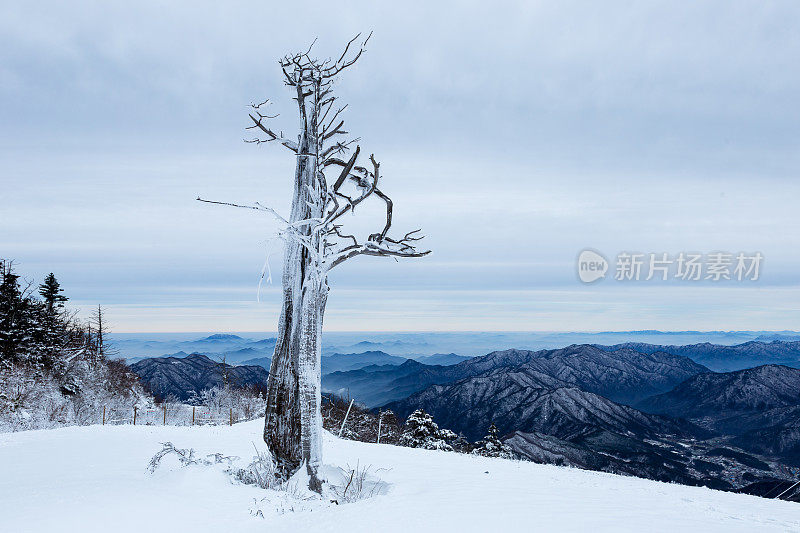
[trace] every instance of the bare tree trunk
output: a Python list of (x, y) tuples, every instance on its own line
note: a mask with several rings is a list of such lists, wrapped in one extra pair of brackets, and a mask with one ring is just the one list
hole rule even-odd
[(321, 488), (321, 481), (318, 476), (318, 471), (322, 458), (322, 447), (321, 443), (322, 433), (321, 404), (321, 351), (322, 325), (328, 290), (326, 280), (311, 280), (304, 293), (299, 356), (299, 383), (302, 461), (306, 464), (310, 480), (310, 489), (320, 492)]
[[(265, 421), (264, 439), (286, 474), (292, 472), (304, 461), (307, 465), (314, 490), (321, 490), (321, 484), (317, 477), (317, 469), (321, 460), (321, 423), (319, 431), (313, 431), (308, 423), (313, 422), (309, 409), (319, 410), (320, 387), (321, 325), (327, 293), (326, 276), (320, 274), (318, 265), (314, 264), (307, 247), (319, 244), (319, 239), (311, 234), (310, 226), (306, 225), (295, 229), (301, 236), (310, 238), (306, 244), (290, 238), (285, 244), (285, 256), (282, 280), (284, 297), (278, 335), (268, 383), (268, 399)], [(292, 208), (289, 224), (322, 217), (322, 204), (318, 201), (319, 190), (317, 153), (318, 149), (317, 110), (315, 105), (308, 114), (305, 107), (304, 99), (300, 98), (299, 103), (304, 126), (298, 147)], [(316, 369), (317, 378), (315, 382), (306, 375)]]
[(297, 312), (293, 295), (300, 290), (293, 282), (301, 278), (295, 274), (299, 267), (300, 244), (286, 242), (283, 276), (283, 304), (278, 326), (278, 335), (269, 373), (264, 439), (274, 458), (285, 473), (293, 471), (300, 463), (300, 430), (297, 358), (292, 356), (298, 352), (293, 347), (296, 342), (295, 320)]

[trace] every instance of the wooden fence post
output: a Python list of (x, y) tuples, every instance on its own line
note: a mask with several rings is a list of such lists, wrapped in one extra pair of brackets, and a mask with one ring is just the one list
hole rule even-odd
[(165, 404), (163, 408), (164, 410), (163, 420), (163, 424), (166, 425), (167, 409)]
[(106, 408), (107, 407), (103, 406), (102, 424), (103, 425), (105, 425), (106, 417)]
[(233, 419), (232, 408), (230, 408), (229, 423), (229, 424), (231, 427), (233, 423)]
[(380, 443), (381, 431), (382, 415), (382, 411), (379, 410), (379, 422), (377, 438), (377, 442), (378, 444)]
[(135, 405), (134, 410), (133, 423), (134, 427), (136, 425), (137, 413), (138, 408)]
[(194, 425), (195, 421), (195, 406), (193, 406), (192, 413), (192, 426)]
[(351, 399), (348, 409), (346, 413), (339, 431), (338, 436), (341, 437), (346, 421), (348, 417), (354, 401), (354, 399)]

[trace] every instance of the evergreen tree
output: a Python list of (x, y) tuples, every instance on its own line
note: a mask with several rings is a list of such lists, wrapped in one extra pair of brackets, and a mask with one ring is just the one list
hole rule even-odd
[(58, 309), (63, 308), (64, 302), (68, 301), (68, 298), (60, 294), (63, 290), (53, 273), (50, 273), (39, 287), (39, 294), (44, 298), (46, 309), (49, 314), (54, 314)]
[(44, 301), (38, 305), (42, 306), (41, 329), (41, 346), (43, 362), (48, 367), (52, 367), (58, 359), (59, 354), (63, 351), (68, 335), (66, 325), (61, 313), (68, 298), (60, 294), (63, 290), (53, 273), (50, 273), (39, 287), (39, 293)]
[(475, 446), (467, 440), (463, 433), (459, 433), (454, 440), (450, 442), (454, 450), (455, 451), (461, 453), (471, 453)]
[(400, 445), (417, 448), (434, 449), (452, 451), (453, 449), (448, 440), (457, 438), (451, 430), (440, 430), (438, 426), (433, 420), (432, 416), (420, 408), (411, 414), (406, 421), (404, 431), (400, 438)]
[(0, 360), (5, 365), (27, 359), (28, 352), (32, 343), (29, 302), (20, 286), (19, 280), (20, 276), (14, 273), (12, 264), (8, 262), (0, 262), (0, 271), (2, 278), (0, 282)]
[(65, 299), (54, 275), (49, 275), (39, 288), (39, 294), (33, 293), (30, 285), (14, 272), (12, 262), (0, 260), (0, 424), (22, 429), (33, 429), (62, 424), (97, 423), (97, 412), (105, 407), (128, 409), (130, 402), (143, 398), (144, 394), (136, 376), (121, 362), (108, 360), (109, 348), (105, 340), (109, 327), (100, 308), (92, 323), (78, 321), (73, 314), (62, 310)]
[(4, 366), (19, 364), (38, 370), (46, 369), (53, 370), (68, 354), (67, 345), (74, 340), (70, 337), (73, 333), (72, 320), (57, 311), (65, 298), (59, 294), (60, 288), (52, 273), (40, 288), (40, 293), (50, 300), (40, 301), (29, 292), (29, 287), (23, 288), (20, 282), (21, 278), (13, 270), (13, 266), (10, 261), (0, 261), (0, 331), (0, 363)]
[(478, 441), (477, 446), (472, 453), (487, 457), (498, 457), (502, 458), (513, 459), (514, 455), (510, 448), (501, 441), (499, 437), (499, 433), (497, 427), (492, 423), (488, 429), (487, 434), (481, 441)]

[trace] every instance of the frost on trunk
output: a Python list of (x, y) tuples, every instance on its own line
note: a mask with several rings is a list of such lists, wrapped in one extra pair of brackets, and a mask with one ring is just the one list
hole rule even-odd
[[(415, 243), (423, 238), (418, 229), (395, 238), (391, 236), (393, 203), (380, 187), (379, 164), (371, 154), (367, 163), (359, 163), (360, 149), (356, 139), (347, 139), (341, 114), (346, 106), (338, 106), (333, 91), (333, 80), (361, 57), (369, 37), (359, 46), (354, 46), (358, 36), (347, 44), (340, 58), (320, 60), (310, 57), (310, 51), (289, 55), (279, 61), (285, 82), (298, 106), (301, 129), (295, 141), (268, 127), (267, 121), (276, 117), (263, 113), (269, 101), (253, 106), (252, 127), (260, 136), (247, 142), (261, 143), (276, 142), (291, 151), (296, 157), (293, 197), (288, 220), (272, 208), (260, 204), (246, 205), (197, 199), (202, 201), (262, 211), (278, 218), (282, 227), (280, 234), (285, 246), (282, 279), (283, 298), (276, 345), (269, 376), (264, 439), (284, 475), (288, 476), (304, 464), (313, 490), (321, 490), (318, 468), (322, 461), (321, 378), (321, 347), (323, 319), (329, 288), (326, 278), (331, 269), (358, 255), (393, 257), (420, 257), (430, 252), (417, 250)], [(358, 237), (343, 231), (341, 217), (354, 213), (358, 205), (370, 198), (379, 200), (385, 207), (385, 218), (381, 219), (376, 233)]]

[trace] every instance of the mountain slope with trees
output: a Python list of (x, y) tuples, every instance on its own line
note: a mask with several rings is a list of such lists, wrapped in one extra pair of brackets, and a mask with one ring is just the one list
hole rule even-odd
[(705, 373), (692, 377), (668, 392), (648, 398), (638, 403), (638, 407), (649, 412), (689, 418), (709, 418), (722, 419), (737, 415), (757, 413), (780, 407), (794, 407), (800, 403), (800, 370), (778, 365), (765, 365), (758, 367), (726, 373)]
[(202, 354), (192, 354), (185, 357), (148, 358), (134, 363), (130, 368), (156, 397), (164, 399), (169, 397), (184, 401), (193, 401), (198, 399), (203, 391), (217, 387), (222, 388), (253, 388), (265, 391), (268, 378), (268, 371), (260, 365), (228, 365), (223, 361), (217, 362)]
[[(703, 407), (703, 398), (719, 400), (708, 409), (723, 412), (730, 399), (722, 392), (708, 386), (708, 380), (731, 384), (730, 397), (742, 396), (742, 408), (734, 413), (763, 414), (765, 408), (799, 403), (792, 384), (796, 370), (783, 367), (752, 370), (750, 383), (710, 372), (702, 366), (678, 356), (664, 356), (662, 351), (638, 356), (629, 349), (606, 351), (595, 347), (573, 346), (561, 350), (496, 352), (474, 362), (489, 371), (457, 381), (433, 385), (402, 400), (384, 405), (402, 417), (422, 408), (440, 423), (471, 440), (479, 438), (490, 424), (494, 424), (512, 451), (520, 457), (542, 462), (560, 464), (695, 485), (705, 485), (726, 490), (751, 490), (751, 485), (777, 486), (789, 479), (786, 466), (779, 464), (796, 453), (797, 411), (787, 412), (778, 426), (766, 427), (754, 419), (755, 431), (733, 439), (699, 420), (687, 421), (679, 417), (691, 405)], [(697, 382), (703, 395), (689, 398), (666, 415), (647, 413), (619, 403), (587, 389), (591, 388), (626, 398), (635, 397), (636, 392), (663, 386), (669, 380), (649, 378), (649, 370), (660, 376), (662, 372), (674, 379), (678, 371), (699, 372), (672, 390)], [(486, 360), (519, 363), (515, 366), (490, 368)]]
[(726, 373), (708, 373), (695, 376), (666, 393), (654, 396), (639, 403), (638, 407), (648, 412), (684, 417), (728, 437), (731, 443), (751, 452), (777, 457), (792, 464), (800, 465), (800, 370), (779, 365), (764, 365), (758, 367)]
[(89, 321), (81, 321), (65, 308), (66, 297), (54, 274), (49, 274), (38, 288), (15, 273), (12, 262), (0, 260), (0, 427), (9, 431), (101, 422), (103, 407), (112, 412), (117, 409), (128, 411), (135, 405), (150, 402), (137, 378), (122, 361), (111, 359), (113, 351), (107, 343), (108, 323), (100, 306)]
[(535, 376), (519, 371), (508, 372), (496, 371), (445, 385), (435, 385), (402, 401), (391, 403), (385, 406), (404, 418), (413, 410), (421, 408), (432, 414), (438, 422), (457, 432), (462, 432), (469, 440), (478, 440), (489, 425), (494, 424), (502, 434), (518, 431), (539, 432), (567, 439), (597, 428), (626, 435), (634, 435), (640, 438), (655, 438), (659, 435), (668, 434), (687, 438), (707, 436), (707, 432), (691, 424), (672, 418), (647, 414), (630, 407), (616, 403), (604, 397), (558, 382), (548, 375)]
[(497, 351), (450, 366), (426, 365), (412, 360), (396, 367), (364, 368), (355, 371), (331, 373), (322, 377), (325, 390), (339, 394), (348, 393), (369, 406), (376, 406), (402, 399), (435, 384), (449, 383), (498, 369), (514, 369), (538, 376), (548, 376), (562, 384), (576, 386), (584, 390), (605, 396), (619, 403), (630, 403), (660, 392), (665, 392), (686, 379), (699, 373), (708, 372), (707, 368), (685, 357), (659, 352), (643, 354), (627, 348), (614, 351), (603, 350), (592, 345), (574, 345), (561, 349), (532, 351), (514, 349)]

